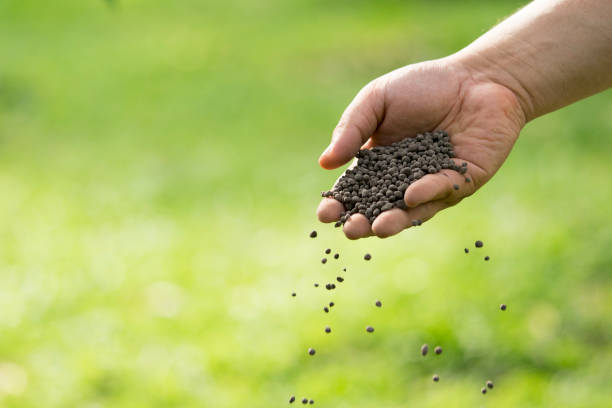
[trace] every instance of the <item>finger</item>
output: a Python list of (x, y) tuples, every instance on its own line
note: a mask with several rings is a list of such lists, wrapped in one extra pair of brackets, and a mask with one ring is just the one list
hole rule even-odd
[(407, 228), (411, 228), (415, 224), (419, 225), (433, 217), (436, 213), (450, 206), (443, 201), (432, 201), (407, 210), (402, 210), (397, 208), (384, 212), (377, 217), (372, 225), (372, 229), (375, 235), (381, 238), (385, 238), (396, 234)]
[(371, 225), (367, 218), (363, 215), (358, 213), (353, 215), (348, 219), (344, 225), (343, 230), (347, 238), (353, 240), (370, 236), (372, 235)]
[[(332, 198), (324, 198), (320, 203), (317, 209), (317, 216), (320, 221), (327, 223), (336, 221), (340, 219), (342, 211), (344, 213), (344, 207), (342, 203)], [(333, 191), (336, 187), (339, 181), (345, 174), (346, 170), (354, 168), (357, 164), (357, 158), (352, 163), (342, 174), (335, 182), (331, 190)]]
[(344, 210), (342, 203), (332, 198), (324, 198), (320, 203), (317, 209), (317, 216), (320, 221), (326, 223), (334, 222), (340, 219), (341, 214)]
[(375, 131), (379, 123), (383, 117), (384, 107), (384, 101), (383, 90), (384, 84), (382, 80), (374, 80), (363, 88), (345, 110), (338, 124), (334, 130), (332, 136), (332, 141), (328, 147), (319, 158), (319, 162), (322, 167), (326, 169), (331, 169), (339, 167), (355, 156), (363, 144)]
[(372, 138), (370, 138), (362, 145), (361, 149), (370, 149), (376, 146)]
[(441, 200), (447, 200), (452, 201), (472, 194), (475, 189), (474, 184), (468, 174), (461, 174), (453, 170), (442, 170), (441, 172), (427, 175), (413, 183), (405, 190), (404, 199), (408, 208), (413, 208), (421, 204), (432, 201)]

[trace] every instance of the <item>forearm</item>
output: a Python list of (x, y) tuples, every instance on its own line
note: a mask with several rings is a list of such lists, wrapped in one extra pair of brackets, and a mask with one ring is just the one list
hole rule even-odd
[(527, 121), (586, 97), (612, 86), (612, 0), (535, 0), (452, 57), (466, 66), (474, 80), (490, 80), (510, 88), (516, 95), (523, 109)]

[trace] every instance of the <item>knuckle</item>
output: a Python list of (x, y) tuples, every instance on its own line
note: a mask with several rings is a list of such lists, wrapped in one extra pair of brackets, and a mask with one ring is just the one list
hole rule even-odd
[(341, 132), (342, 131), (347, 128), (347, 121), (345, 117), (343, 116), (337, 124), (334, 129), (333, 132), (334, 135)]

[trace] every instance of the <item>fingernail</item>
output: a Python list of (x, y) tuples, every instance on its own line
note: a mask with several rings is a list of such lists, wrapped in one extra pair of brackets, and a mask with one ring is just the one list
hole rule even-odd
[(405, 197), (404, 200), (405, 203), (408, 208), (412, 208), (416, 207), (419, 203), (413, 201), (411, 196), (407, 196), (409, 197)]

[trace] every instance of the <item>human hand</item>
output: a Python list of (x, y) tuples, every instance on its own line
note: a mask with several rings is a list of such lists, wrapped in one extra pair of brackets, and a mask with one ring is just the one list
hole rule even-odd
[[(472, 194), (489, 180), (504, 162), (526, 121), (526, 117), (516, 94), (509, 88), (473, 73), (470, 68), (452, 57), (410, 65), (387, 74), (373, 81), (361, 90), (345, 111), (333, 133), (332, 141), (318, 161), (323, 168), (334, 169), (348, 162), (360, 149), (389, 144), (425, 131), (446, 130), (454, 147), (456, 164), (468, 163), (467, 173), (463, 175), (451, 170), (443, 170), (439, 173), (426, 175), (409, 186), (404, 196), (408, 210), (394, 209), (381, 213), (371, 225), (363, 214), (353, 214), (344, 225), (344, 233), (350, 240), (374, 235), (385, 238), (412, 226), (411, 221), (418, 219), (426, 221), (440, 211), (456, 204), (464, 198)], [(344, 210), (341, 203), (331, 198), (323, 198), (316, 213), (321, 222), (336, 222)], [(454, 184), (461, 186), (458, 190), (453, 189)]]

